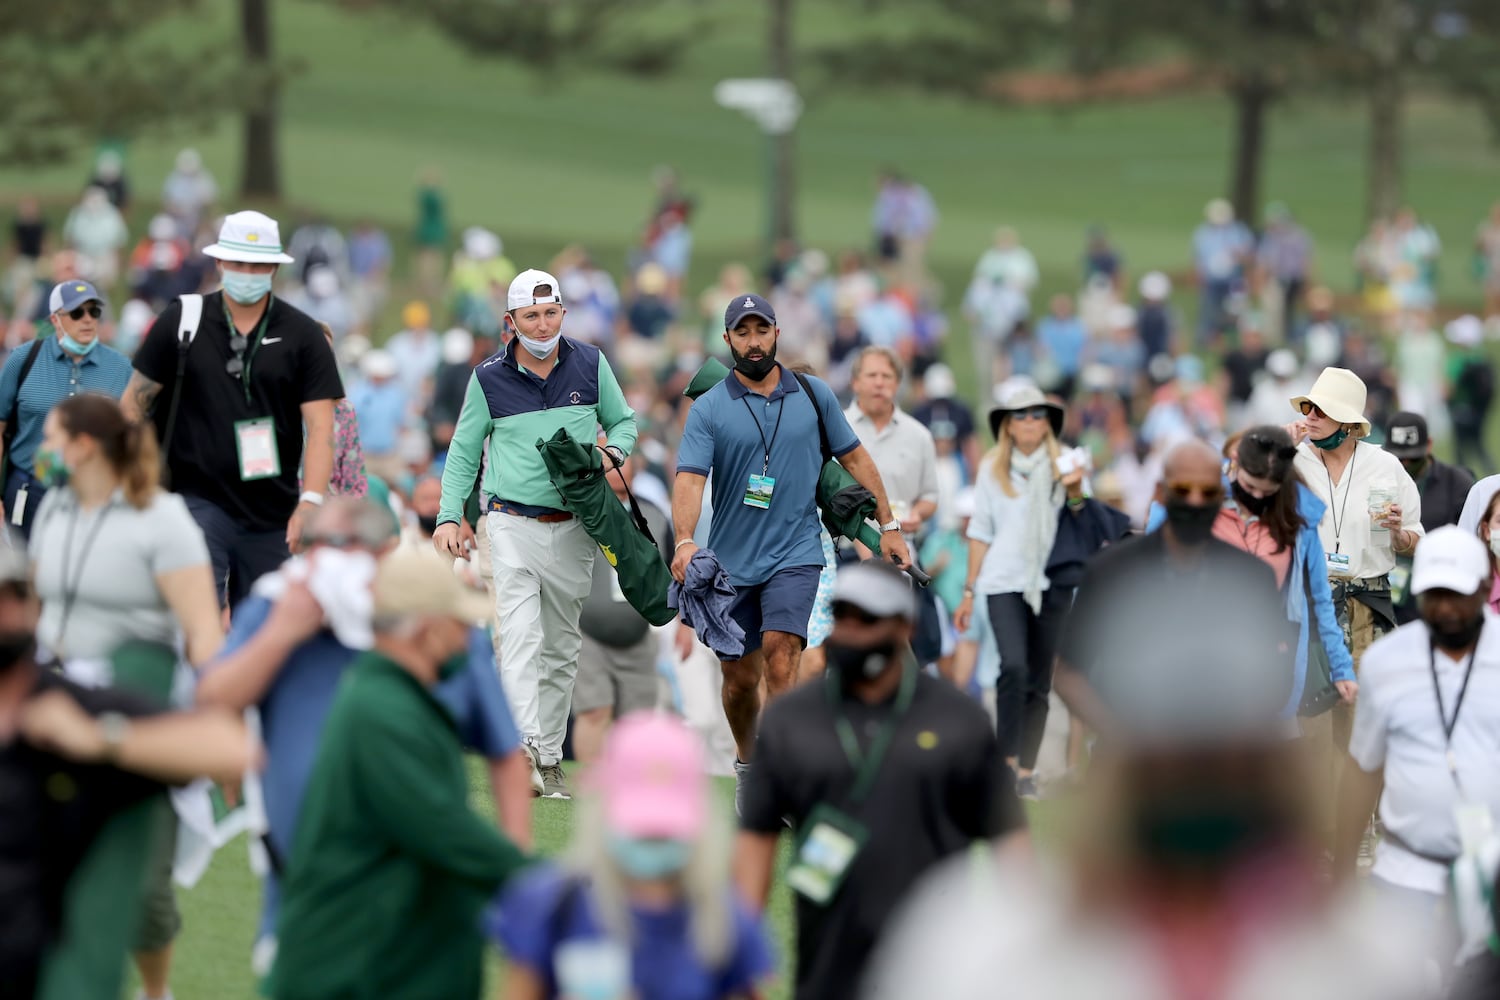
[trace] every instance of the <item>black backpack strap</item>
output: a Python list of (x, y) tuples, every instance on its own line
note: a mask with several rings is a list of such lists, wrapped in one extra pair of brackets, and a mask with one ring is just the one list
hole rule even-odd
[(7, 417), (3, 436), (0, 436), (0, 444), (3, 448), (4, 465), (0, 469), (0, 489), (3, 489), (4, 478), (8, 478), (12, 444), (18, 432), (19, 408), (21, 391), (39, 356), (44, 338), (38, 337), (31, 342), (27, 355), (21, 365), (16, 390), (16, 395)]
[(813, 405), (818, 426), (821, 450), (824, 464), (835, 459), (831, 448), (824, 417), (810, 382), (805, 375), (799, 372), (793, 372), (795, 377)]

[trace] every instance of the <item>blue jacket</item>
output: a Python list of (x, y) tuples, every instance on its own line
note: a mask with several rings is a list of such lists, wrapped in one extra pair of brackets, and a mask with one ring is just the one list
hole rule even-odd
[[(1310, 488), (1298, 483), (1298, 512), (1304, 520), (1304, 527), (1299, 531), (1285, 593), (1288, 620), (1299, 625), (1299, 637), (1292, 691), (1284, 717), (1295, 717), (1303, 695), (1306, 679), (1310, 631), (1308, 596), (1310, 591), (1318, 631), (1330, 662), (1332, 680), (1337, 681), (1355, 680), (1352, 658), (1337, 620), (1327, 573), (1326, 557), (1317, 528), (1327, 506)], [(1165, 520), (1165, 509), (1153, 501), (1148, 521), (1148, 531), (1157, 530)]]

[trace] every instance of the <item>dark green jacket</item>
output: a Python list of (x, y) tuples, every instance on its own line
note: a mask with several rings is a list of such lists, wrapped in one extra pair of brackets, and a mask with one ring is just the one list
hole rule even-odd
[(383, 998), (479, 998), (482, 980), (481, 909), (505, 879), (527, 862), (521, 851), (468, 807), (466, 770), (458, 735), (450, 716), (418, 680), (379, 652), (363, 653), (345, 678), (329, 715), (305, 799), (284, 882), (277, 960), (269, 986), (276, 998)]

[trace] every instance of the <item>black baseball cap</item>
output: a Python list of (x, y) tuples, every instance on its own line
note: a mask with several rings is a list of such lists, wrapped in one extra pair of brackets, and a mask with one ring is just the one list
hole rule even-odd
[(725, 331), (734, 330), (746, 316), (760, 316), (773, 326), (777, 323), (775, 312), (769, 303), (759, 295), (750, 294), (742, 296), (737, 296), (728, 306), (725, 313)]
[(1418, 413), (1403, 411), (1394, 415), (1388, 424), (1384, 449), (1399, 459), (1406, 460), (1420, 459), (1427, 455), (1430, 441), (1428, 425), (1424, 417)]

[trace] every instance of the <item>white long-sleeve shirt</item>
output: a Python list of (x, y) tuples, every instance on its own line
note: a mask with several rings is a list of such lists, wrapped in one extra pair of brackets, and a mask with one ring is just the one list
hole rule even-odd
[(1391, 491), (1402, 512), (1403, 528), (1419, 536), (1424, 534), (1421, 522), (1421, 498), (1417, 487), (1396, 457), (1378, 447), (1361, 440), (1337, 484), (1332, 482), (1319, 450), (1308, 441), (1298, 446), (1295, 465), (1303, 480), (1328, 506), (1318, 528), (1325, 552), (1349, 555), (1349, 575), (1355, 579), (1374, 578), (1390, 573), (1396, 567), (1391, 532), (1382, 532), (1378, 537), (1372, 536), (1369, 498), (1372, 490), (1382, 488)]

